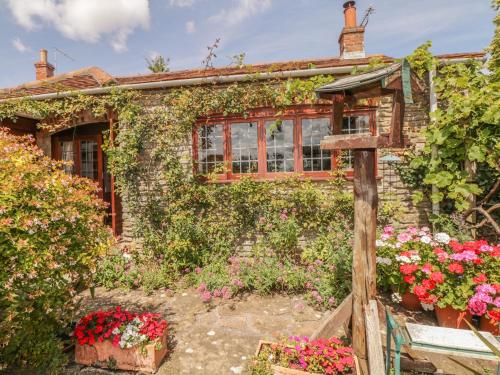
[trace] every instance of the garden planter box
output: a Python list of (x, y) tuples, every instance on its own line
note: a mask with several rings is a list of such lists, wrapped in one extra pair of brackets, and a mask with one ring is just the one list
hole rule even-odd
[(125, 349), (113, 346), (111, 341), (107, 340), (101, 343), (97, 342), (93, 345), (80, 345), (77, 343), (75, 347), (75, 362), (84, 365), (93, 365), (101, 367), (126, 370), (152, 372), (156, 372), (167, 352), (167, 337), (168, 333), (166, 329), (160, 341), (162, 345), (160, 350), (156, 350), (156, 344), (152, 343), (143, 347), (138, 346), (133, 348)]
[[(273, 375), (319, 375), (316, 373), (309, 372), (293, 369), (287, 368), (276, 365), (271, 365), (271, 369), (273, 373)], [(256, 357), (258, 357), (263, 347), (269, 345), (273, 344), (273, 343), (261, 340), (258, 345), (256, 353)], [(358, 373), (357, 372), (355, 371), (350, 374), (354, 375)]]
[(472, 316), (468, 310), (466, 311), (464, 316), (458, 324), (459, 316), (465, 312), (457, 310), (450, 306), (446, 306), (445, 308), (441, 308), (435, 305), (435, 311), (438, 323), (442, 327), (464, 329), (469, 329), (469, 326), (465, 322), (466, 319), (470, 324), (472, 321)]

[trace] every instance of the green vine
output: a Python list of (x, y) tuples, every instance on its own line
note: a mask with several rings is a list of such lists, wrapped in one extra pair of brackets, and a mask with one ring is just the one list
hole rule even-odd
[[(408, 154), (409, 167), (400, 167), (401, 177), (415, 186), (422, 184), (428, 187), (413, 194), (416, 202), (422, 200), (426, 194), (432, 202), (440, 202), (448, 207), (449, 211), (469, 209), (471, 195), (480, 196), (487, 192), (500, 176), (500, 141), (500, 97), (498, 89), (497, 70), (485, 75), (483, 64), (477, 61), (451, 65), (438, 65), (429, 50), (431, 43), (427, 42), (408, 58), (413, 67), (422, 78), (431, 67), (436, 67), (437, 75), (434, 82), (439, 104), (439, 108), (432, 114), (432, 122), (423, 132), (426, 142), (423, 151)], [(440, 192), (431, 194), (430, 185), (436, 185)], [(432, 148), (437, 149), (437, 155), (432, 156)], [(471, 174), (471, 169), (475, 169), (477, 173)], [(489, 65), (494, 69), (499, 69), (492, 64)]]

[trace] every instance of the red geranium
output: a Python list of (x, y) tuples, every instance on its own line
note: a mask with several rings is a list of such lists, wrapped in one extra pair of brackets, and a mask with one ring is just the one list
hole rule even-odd
[(477, 284), (480, 284), (488, 282), (486, 281), (488, 280), (486, 275), (484, 274), (479, 274), (478, 276), (473, 278), (473, 282)]
[(417, 271), (419, 268), (420, 267), (416, 264), (403, 264), (401, 265), (400, 266), (400, 272), (404, 275), (410, 275)]
[(167, 322), (161, 318), (159, 314), (146, 313), (138, 314), (122, 310), (119, 305), (113, 309), (106, 311), (101, 311), (93, 312), (80, 319), (74, 330), (74, 336), (77, 340), (79, 345), (94, 345), (96, 341), (101, 342), (108, 339), (112, 341), (113, 345), (118, 346), (121, 338), (121, 333), (127, 325), (136, 319), (139, 319), (141, 326), (140, 333), (146, 335), (149, 341), (153, 341), (162, 336), (167, 327)]
[(406, 283), (411, 284), (413, 284), (414, 283), (416, 278), (414, 277), (416, 276), (411, 275), (407, 275), (403, 277), (403, 279)]
[(430, 278), (433, 281), (438, 284), (440, 284), (444, 283), (444, 274), (438, 271), (436, 272), (431, 273)]
[(453, 273), (459, 274), (463, 274), (464, 270), (462, 265), (458, 263), (452, 263), (448, 266), (448, 270)]

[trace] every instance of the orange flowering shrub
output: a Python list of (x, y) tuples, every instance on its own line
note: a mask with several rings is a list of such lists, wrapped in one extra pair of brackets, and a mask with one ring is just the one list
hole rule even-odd
[(71, 329), (70, 323), (73, 319), (77, 301), (75, 297), (77, 292), (88, 286), (100, 255), (110, 245), (111, 235), (103, 220), (105, 205), (97, 196), (97, 187), (92, 181), (65, 174), (58, 163), (45, 156), (29, 139), (13, 136), (0, 128), (0, 365), (24, 366), (36, 368), (38, 373), (51, 372), (65, 362), (63, 347)]

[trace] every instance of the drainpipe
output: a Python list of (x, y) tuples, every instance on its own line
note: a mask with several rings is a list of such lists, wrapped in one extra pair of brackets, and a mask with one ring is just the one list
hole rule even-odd
[[(430, 114), (434, 113), (438, 109), (438, 105), (437, 96), (435, 90), (434, 79), (436, 75), (436, 69), (434, 66), (429, 72), (429, 84), (430, 92), (429, 96), (430, 104)], [(437, 145), (433, 145), (431, 149), (431, 164), (437, 159), (438, 154), (438, 150)], [(439, 202), (433, 203), (432, 204), (432, 213), (437, 216), (440, 212), (440, 207)], [(431, 188), (432, 190), (432, 194), (436, 194), (440, 192), (438, 188), (434, 183)]]

